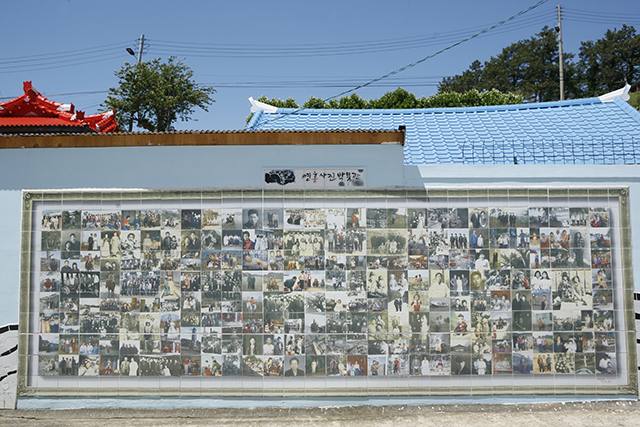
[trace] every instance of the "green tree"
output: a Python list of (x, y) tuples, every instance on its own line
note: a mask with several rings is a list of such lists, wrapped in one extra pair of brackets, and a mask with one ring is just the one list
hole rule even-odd
[(370, 100), (371, 108), (380, 109), (391, 109), (395, 108), (402, 109), (409, 109), (417, 107), (417, 100), (415, 95), (402, 88), (399, 88), (391, 92), (388, 92), (377, 100)]
[(523, 97), (512, 93), (503, 93), (496, 89), (488, 90), (480, 92), (474, 88), (463, 93), (451, 92), (440, 93), (426, 98), (420, 98), (418, 101), (418, 108), (434, 108), (457, 107), (470, 107), (481, 106), (498, 105), (521, 104), (523, 101)]
[(329, 108), (340, 109), (366, 109), (373, 108), (370, 106), (370, 102), (353, 93), (351, 95), (343, 97), (338, 100), (333, 99), (329, 101)]
[(285, 100), (278, 98), (272, 98), (270, 99), (263, 95), (256, 100), (279, 108), (300, 108), (296, 101), (292, 98), (288, 98)]
[(618, 89), (627, 84), (631, 84), (640, 79), (640, 37), (633, 26), (623, 25), (620, 30), (608, 30), (603, 38), (596, 41), (588, 41), (581, 44), (579, 56), (580, 60), (579, 65), (583, 75), (584, 90), (587, 96), (598, 96)]
[(307, 108), (322, 109), (331, 108), (327, 102), (325, 100), (312, 96), (303, 104), (303, 108)]
[[(402, 88), (384, 94), (381, 98), (367, 100), (360, 97), (356, 93), (337, 99), (330, 99), (328, 102), (312, 96), (303, 104), (303, 108), (316, 109), (400, 109), (427, 108), (466, 107), (496, 105), (518, 104), (523, 102), (523, 97), (512, 93), (504, 93), (494, 89), (480, 92), (474, 88), (463, 93), (447, 92), (425, 97), (418, 98), (413, 94)], [(275, 98), (270, 99), (263, 95), (258, 101), (281, 108), (300, 108), (294, 99), (289, 98), (285, 101)], [(252, 115), (247, 118), (248, 123)]]
[(327, 101), (312, 96), (303, 104), (303, 108), (326, 109), (367, 109), (372, 108), (367, 100), (360, 97), (356, 93), (337, 99), (331, 99)]
[[(460, 75), (444, 78), (438, 86), (439, 93), (452, 92), (465, 92), (475, 88), (480, 91), (496, 89), (502, 92), (509, 92), (517, 94), (530, 101), (551, 101), (559, 98), (559, 61), (557, 37), (554, 30), (544, 26), (541, 32), (529, 39), (516, 42), (504, 48), (501, 53), (482, 64), (477, 60), (473, 62), (469, 68)], [(565, 92), (570, 96), (580, 96), (580, 90), (576, 83), (577, 77), (577, 67), (571, 62), (572, 54), (568, 53), (564, 55), (564, 66)]]
[(212, 96), (216, 89), (199, 86), (193, 79), (193, 71), (181, 61), (176, 61), (175, 57), (170, 57), (166, 62), (162, 62), (159, 58), (137, 64), (125, 63), (123, 67), (115, 73), (119, 80), (118, 86), (109, 89), (109, 93), (102, 106), (115, 111), (118, 123), (128, 123), (130, 131), (134, 123), (138, 127), (151, 131), (167, 131), (172, 129), (172, 124), (179, 119), (187, 122), (197, 106), (207, 111), (210, 104), (214, 102)]
[(476, 59), (471, 65), (468, 70), (464, 71), (461, 75), (457, 75), (452, 77), (445, 77), (439, 85), (439, 92), (465, 92), (480, 87), (480, 83), (483, 70), (483, 64)]
[(630, 105), (631, 105), (635, 108), (640, 111), (640, 92), (635, 92), (637, 93), (630, 93), (630, 100), (628, 101)]

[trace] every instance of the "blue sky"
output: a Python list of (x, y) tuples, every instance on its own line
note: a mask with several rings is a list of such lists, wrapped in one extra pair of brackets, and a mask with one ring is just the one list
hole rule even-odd
[[(0, 20), (4, 35), (0, 41), (0, 97), (2, 101), (21, 95), (23, 81), (30, 80), (41, 93), (57, 102), (74, 103), (77, 109), (95, 114), (110, 88), (118, 84), (114, 72), (126, 62), (136, 62), (124, 49), (137, 49), (137, 40), (143, 33), (148, 43), (142, 60), (175, 55), (194, 70), (196, 82), (216, 87), (215, 101), (206, 112), (198, 110), (191, 121), (175, 123), (178, 130), (223, 130), (244, 128), (250, 107), (248, 97), (292, 97), (301, 104), (311, 96), (328, 98), (432, 54), (535, 4), (537, 0), (522, 0), (380, 1), (325, 0), (321, 2), (283, 1), (125, 1), (32, 0), (5, 2)], [(356, 91), (363, 98), (377, 97), (400, 86), (421, 97), (437, 93), (437, 84), (443, 77), (461, 73), (475, 60), (485, 61), (511, 43), (532, 37), (546, 25), (555, 27), (557, 2), (550, 1), (506, 25), (436, 56), (411, 69), (375, 85)], [(569, 0), (562, 3), (564, 51), (578, 55), (581, 41), (601, 39), (607, 29), (620, 28), (622, 24), (633, 25), (640, 31), (640, 2), (633, 0), (609, 1)]]

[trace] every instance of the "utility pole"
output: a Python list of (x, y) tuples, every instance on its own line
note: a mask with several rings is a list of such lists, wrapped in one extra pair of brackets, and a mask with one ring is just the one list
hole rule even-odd
[(142, 56), (144, 47), (144, 34), (142, 34), (140, 38), (137, 57), (137, 61), (138, 65), (142, 60)]
[(562, 34), (561, 17), (561, 5), (557, 5), (558, 21), (558, 26), (556, 29), (558, 33), (559, 57), (559, 69), (560, 91), (560, 101), (564, 100), (564, 81), (563, 58)]
[[(140, 38), (139, 43), (137, 55), (137, 59), (136, 68), (142, 61), (142, 56), (144, 48), (144, 34), (142, 34)], [(134, 117), (132, 112), (129, 124), (129, 132), (132, 132), (133, 124)], [(131, 48), (127, 48), (127, 52), (132, 55), (134, 55), (134, 53), (132, 49)]]

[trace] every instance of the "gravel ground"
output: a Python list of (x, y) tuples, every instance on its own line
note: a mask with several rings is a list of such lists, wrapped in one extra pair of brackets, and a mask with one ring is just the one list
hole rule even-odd
[(312, 426), (413, 425), (441, 427), (449, 425), (460, 426), (500, 426), (512, 424), (561, 427), (584, 426), (594, 427), (605, 426), (640, 426), (640, 403), (627, 401), (608, 401), (609, 402), (555, 403), (523, 405), (449, 405), (407, 406), (366, 406), (303, 408), (218, 409), (140, 410), (125, 409), (75, 410), (0, 410), (0, 425), (21, 426), (62, 426), (141, 427), (154, 426), (234, 426), (241, 422), (245, 425), (284, 426)]

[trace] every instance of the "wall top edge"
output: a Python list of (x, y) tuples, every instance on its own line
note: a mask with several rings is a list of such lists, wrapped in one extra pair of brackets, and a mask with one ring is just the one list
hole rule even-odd
[(346, 192), (391, 191), (405, 190), (411, 192), (426, 190), (440, 191), (445, 190), (485, 190), (489, 189), (512, 190), (535, 190), (558, 189), (583, 190), (596, 189), (629, 189), (629, 185), (609, 185), (605, 184), (587, 185), (582, 184), (577, 185), (491, 185), (471, 186), (467, 185), (431, 186), (425, 183), (423, 187), (392, 186), (386, 187), (335, 188), (320, 189), (283, 188), (245, 187), (188, 187), (166, 188), (105, 188), (97, 187), (75, 188), (45, 189), (32, 188), (20, 190), (24, 193), (43, 193), (47, 194), (65, 192), (93, 192), (97, 191), (107, 193), (162, 192), (162, 193), (179, 191), (183, 192), (196, 191), (194, 192), (217, 191), (261, 191), (273, 193), (278, 192)]

